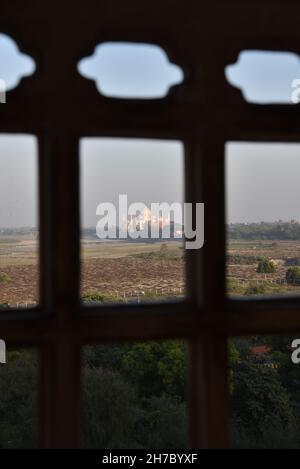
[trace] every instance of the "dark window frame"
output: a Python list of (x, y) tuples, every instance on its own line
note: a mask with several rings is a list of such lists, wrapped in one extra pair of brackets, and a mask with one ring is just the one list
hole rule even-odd
[[(57, 4), (32, 0), (23, 7), (12, 1), (1, 4), (0, 30), (16, 39), (19, 46), (37, 61), (37, 72), (7, 95), (7, 104), (0, 107), (0, 132), (34, 134), (39, 140), (41, 284), (41, 302), (38, 310), (12, 311), (0, 315), (0, 334), (10, 346), (35, 346), (40, 354), (40, 447), (80, 447), (80, 349), (84, 344), (115, 341), (183, 338), (189, 341), (189, 400), (190, 444), (192, 448), (225, 447), (228, 443), (227, 340), (229, 336), (256, 334), (282, 334), (300, 331), (300, 299), (234, 301), (226, 299), (225, 274), (224, 144), (228, 141), (299, 141), (299, 106), (257, 105), (245, 103), (239, 91), (230, 87), (224, 78), (224, 67), (235, 61), (242, 49), (287, 50), (300, 54), (298, 18), (300, 9), (296, 2), (290, 1), (284, 6), (270, 0), (266, 9), (248, 0), (242, 3), (218, 1), (214, 4), (192, 1), (188, 9), (182, 3), (155, 1), (146, 4), (133, 0), (102, 5), (97, 0), (89, 0), (80, 7), (69, 0), (62, 0)], [(79, 256), (79, 139), (83, 136), (101, 136), (161, 138), (178, 139), (186, 143), (186, 182), (188, 202), (205, 201), (205, 246), (200, 253), (188, 253), (188, 283), (191, 294), (190, 300), (175, 305), (119, 306), (83, 309), (79, 296), (80, 261)], [(83, 79), (75, 70), (80, 57), (90, 54), (96, 44), (109, 39), (156, 43), (168, 52), (173, 61), (186, 70), (186, 80), (181, 86), (174, 88), (165, 99), (149, 101), (107, 99), (98, 94), (93, 83)]]

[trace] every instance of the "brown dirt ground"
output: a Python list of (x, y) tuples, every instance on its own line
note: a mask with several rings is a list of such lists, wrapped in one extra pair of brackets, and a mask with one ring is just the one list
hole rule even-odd
[[(82, 263), (82, 281), (81, 294), (85, 294), (91, 292), (95, 292), (103, 294), (121, 294), (138, 289), (177, 289), (184, 288), (184, 263), (181, 259), (176, 261), (170, 260), (159, 260), (124, 257), (125, 258), (103, 259), (90, 259)], [(36, 265), (6, 265), (1, 267), (1, 273), (8, 274), (9, 280), (5, 282), (0, 282), (0, 303), (8, 303), (13, 305), (38, 302), (38, 269)]]

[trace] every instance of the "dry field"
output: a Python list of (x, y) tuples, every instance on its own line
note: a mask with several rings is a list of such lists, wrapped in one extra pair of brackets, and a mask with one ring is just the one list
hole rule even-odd
[[(180, 242), (174, 241), (164, 243), (167, 247), (162, 254), (161, 247), (162, 243), (131, 243), (115, 241), (107, 242), (101, 242), (86, 239), (82, 241), (81, 257), (82, 261), (81, 296), (92, 294), (113, 296), (120, 301), (136, 301), (138, 292), (143, 292), (145, 299), (153, 300), (167, 298), (177, 299), (183, 296), (185, 292), (185, 265), (183, 256), (184, 251)], [(265, 294), (300, 294), (300, 286), (291, 286), (284, 283), (286, 270), (290, 267), (286, 263), (291, 259), (300, 258), (300, 241), (252, 241), (230, 240), (227, 247), (228, 261), (227, 267), (228, 291), (230, 295), (246, 295), (257, 294), (253, 291), (253, 285), (262, 285), (266, 290)], [(0, 304), (8, 304), (12, 306), (26, 306), (38, 303), (38, 249), (37, 240), (27, 237), (16, 236), (0, 238)], [(273, 260), (276, 265), (276, 272), (272, 274), (261, 274), (256, 272), (258, 258), (264, 256)]]
[[(127, 301), (136, 301), (136, 292), (144, 292), (145, 298), (180, 297), (184, 295), (185, 281), (183, 251), (180, 243), (175, 241), (164, 243), (167, 247), (162, 254), (161, 249), (161, 243), (153, 243), (97, 242), (98, 241), (83, 240), (81, 254), (82, 264), (81, 295), (93, 294), (117, 296)], [(11, 306), (27, 306), (38, 302), (38, 246), (36, 240), (19, 237), (0, 239), (0, 304), (7, 304)]]
[(0, 304), (8, 304), (12, 306), (30, 305), (37, 303), (38, 293), (38, 247), (37, 240), (29, 236), (6, 236), (0, 238)]
[[(252, 285), (265, 283), (267, 282), (269, 286), (274, 285), (274, 293), (293, 293), (300, 294), (300, 286), (294, 286), (286, 285), (285, 280), (285, 275), (288, 268), (292, 266), (287, 264), (293, 259), (300, 258), (300, 241), (277, 241), (271, 240), (261, 241), (253, 241), (229, 240), (227, 248), (228, 261), (227, 266), (227, 277), (243, 284), (251, 283)], [(276, 268), (276, 272), (269, 274), (256, 273), (259, 257), (266, 257), (274, 261)], [(239, 255), (241, 262), (236, 262)]]
[(133, 295), (135, 291), (140, 290), (150, 294), (171, 294), (175, 296), (184, 290), (184, 270), (183, 261), (160, 260), (124, 257), (125, 258), (103, 259), (89, 260), (83, 262), (82, 294), (101, 292), (101, 293), (129, 297)]
[(137, 291), (142, 291), (147, 296), (160, 296), (177, 297), (184, 295), (185, 281), (183, 251), (179, 242), (172, 242), (164, 243), (167, 247), (165, 253), (161, 253), (162, 243), (125, 243), (115, 242), (105, 243), (85, 242), (82, 249), (82, 285), (81, 292), (83, 296), (89, 293), (97, 293), (118, 296), (128, 300), (134, 296)]

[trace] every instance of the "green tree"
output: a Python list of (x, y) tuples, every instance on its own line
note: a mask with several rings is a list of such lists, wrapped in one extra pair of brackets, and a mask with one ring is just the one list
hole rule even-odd
[[(145, 389), (139, 389), (141, 383), (146, 384), (146, 381), (141, 380), (141, 376), (136, 380), (131, 376), (129, 380), (127, 370), (123, 368), (123, 358), (128, 357), (128, 352), (132, 350), (132, 345), (122, 345), (117, 347), (94, 346), (89, 347), (85, 350), (83, 364), (82, 394), (83, 430), (82, 439), (84, 448), (182, 448), (187, 447), (187, 414), (186, 403), (176, 396), (166, 395), (160, 390), (160, 395), (145, 394)], [(140, 354), (142, 349), (138, 352), (134, 343), (136, 357)], [(133, 370), (138, 370), (136, 362)], [(157, 374), (153, 376), (153, 380), (157, 379)], [(103, 367), (98, 363), (103, 360)]]
[(279, 379), (277, 369), (263, 365), (258, 365), (249, 361), (242, 362), (234, 374), (234, 386), (231, 400), (232, 420), (237, 431), (241, 434), (247, 435), (253, 442), (257, 441), (268, 433), (277, 431), (283, 433), (293, 430), (296, 423), (291, 402), (289, 396), (288, 392), (282, 385)]
[(130, 382), (134, 384), (142, 396), (160, 396), (165, 394), (177, 397), (181, 400), (184, 400), (185, 392), (186, 362), (185, 343), (178, 341), (164, 341), (160, 342), (134, 343), (123, 356), (123, 365), (124, 371)]
[(82, 407), (82, 420), (83, 424), (82, 443), (84, 448), (121, 448), (136, 447), (135, 434), (135, 426), (138, 419), (138, 412), (136, 394), (133, 388), (122, 377), (118, 372), (106, 369), (86, 367), (83, 372)]
[(278, 376), (282, 385), (286, 388), (288, 392), (295, 410), (300, 418), (299, 399), (300, 373), (300, 366), (293, 363), (291, 359), (292, 350), (291, 347), (292, 342), (295, 336), (277, 335), (279, 336), (268, 336), (266, 339), (266, 344), (270, 347), (272, 359), (278, 366)]
[(138, 443), (140, 448), (148, 448), (155, 449), (164, 448), (168, 449), (175, 448), (188, 448), (188, 428), (187, 407), (186, 402), (180, 402), (175, 398), (164, 396), (158, 397), (154, 396), (144, 400), (142, 413), (136, 427), (136, 432)]

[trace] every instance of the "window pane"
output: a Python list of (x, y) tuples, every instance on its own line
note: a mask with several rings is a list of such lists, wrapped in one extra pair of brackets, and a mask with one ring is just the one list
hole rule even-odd
[[(81, 294), (85, 303), (137, 303), (147, 301), (161, 301), (182, 299), (185, 293), (185, 261), (182, 225), (172, 212), (160, 212), (156, 218), (151, 203), (165, 203), (165, 209), (173, 204), (182, 207), (183, 197), (183, 145), (176, 141), (161, 141), (130, 139), (86, 138), (81, 141), (80, 153), (81, 159), (81, 260), (82, 264), (81, 283)], [(99, 233), (99, 224), (104, 221), (111, 231)], [(159, 231), (151, 238), (150, 222)], [(130, 214), (130, 205), (136, 203), (143, 203)], [(106, 218), (112, 205), (112, 218)], [(99, 206), (106, 208), (100, 215)], [(124, 199), (126, 207), (122, 212)], [(111, 206), (102, 206), (108, 202)]]
[(82, 446), (86, 448), (187, 448), (187, 409), (185, 388), (186, 384), (186, 346), (184, 342), (178, 341), (166, 341), (112, 345), (102, 345), (88, 346), (83, 349), (82, 360)]
[(295, 349), (291, 347), (293, 340), (299, 338), (295, 336), (260, 336), (237, 338), (232, 338), (229, 343), (230, 371), (230, 407), (231, 411), (230, 430), (230, 446), (236, 448), (299, 448), (300, 420), (299, 410), (300, 406), (299, 392), (300, 376), (300, 364), (292, 361), (300, 356), (298, 344)]
[(243, 50), (239, 55), (237, 62), (226, 67), (225, 72), (227, 80), (231, 85), (240, 89), (245, 100), (251, 103), (264, 104), (295, 104), (299, 103), (300, 89), (299, 75), (300, 71), (299, 56), (294, 53), (286, 51)]
[(22, 135), (0, 134), (0, 262), (0, 303), (2, 308), (13, 307), (19, 307), (24, 308), (34, 306), (38, 303), (38, 268), (39, 264), (38, 253), (38, 211), (37, 140), (34, 136)]
[(0, 94), (1, 103), (6, 102), (6, 98), (5, 93), (17, 87), (22, 79), (31, 75), (35, 72), (36, 65), (32, 57), (20, 51), (19, 46), (12, 37), (5, 35), (7, 34), (0, 33), (0, 53), (1, 73), (0, 84), (5, 86), (0, 86), (1, 94), (4, 90), (4, 101), (2, 95)]
[(106, 42), (98, 45), (95, 50), (92, 56), (81, 59), (78, 65), (78, 71), (85, 78), (94, 80), (98, 90), (102, 95), (114, 98), (137, 99), (155, 99), (165, 97), (171, 86), (179, 84), (183, 81), (183, 72), (181, 68), (174, 64), (170, 63), (165, 51), (157, 45), (144, 43), (114, 42)]
[(300, 192), (298, 180), (300, 172), (300, 144), (270, 143), (229, 142), (226, 146), (227, 243), (227, 291), (230, 296), (241, 296), (248, 297), (256, 295), (298, 295), (300, 291), (300, 229), (299, 200)]
[(9, 350), (6, 355), (6, 364), (0, 364), (0, 448), (33, 448), (37, 447), (38, 441), (38, 397), (37, 393), (38, 385), (38, 357), (34, 350)]

